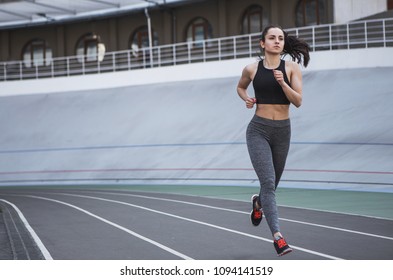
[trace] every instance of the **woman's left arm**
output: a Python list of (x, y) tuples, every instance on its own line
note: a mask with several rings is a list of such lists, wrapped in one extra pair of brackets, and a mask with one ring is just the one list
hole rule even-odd
[(290, 77), (289, 77), (291, 85), (290, 87), (285, 81), (283, 77), (283, 73), (281, 71), (275, 70), (274, 71), (274, 75), (277, 81), (281, 86), (283, 90), (289, 101), (297, 107), (300, 107), (302, 103), (302, 74), (299, 65), (294, 62), (290, 62), (285, 66), (289, 66)]

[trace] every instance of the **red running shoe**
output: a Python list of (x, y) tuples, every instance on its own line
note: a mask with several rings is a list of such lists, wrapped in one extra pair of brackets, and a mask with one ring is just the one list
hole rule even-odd
[(257, 202), (259, 202), (259, 197), (256, 193), (255, 195), (253, 195), (251, 199), (252, 203), (252, 207), (253, 209), (250, 215), (252, 224), (255, 226), (258, 226), (262, 220), (263, 216), (263, 213), (261, 209), (257, 207)]
[(291, 247), (289, 247), (289, 246), (283, 237), (279, 237), (278, 239), (274, 240), (274, 246), (277, 252), (278, 256), (282, 256), (289, 253), (293, 251)]

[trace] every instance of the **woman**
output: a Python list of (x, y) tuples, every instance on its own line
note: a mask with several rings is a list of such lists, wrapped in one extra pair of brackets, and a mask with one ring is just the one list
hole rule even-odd
[[(273, 243), (278, 255), (282, 256), (292, 251), (280, 232), (275, 192), (283, 172), (290, 144), (290, 132), (289, 107), (291, 103), (297, 107), (302, 105), (302, 74), (298, 64), (302, 63), (306, 67), (309, 61), (309, 47), (307, 43), (287, 34), (280, 26), (268, 26), (261, 34), (260, 45), (264, 52), (264, 58), (257, 62), (246, 66), (243, 71), (237, 89), (238, 94), (245, 102), (247, 108), (252, 109), (256, 103), (256, 112), (248, 126), (246, 136), (250, 158), (260, 183), (260, 194), (252, 196), (252, 205), (251, 220), (254, 226), (259, 225), (264, 214), (273, 237)], [(247, 89), (252, 81), (256, 98), (249, 96)], [(281, 54), (289, 54), (294, 61), (285, 61), (281, 59)]]

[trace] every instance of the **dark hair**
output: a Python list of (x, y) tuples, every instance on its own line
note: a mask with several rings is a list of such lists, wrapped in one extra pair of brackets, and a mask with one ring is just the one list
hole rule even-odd
[(283, 53), (285, 54), (289, 54), (292, 58), (293, 61), (295, 61), (300, 64), (301, 62), (306, 68), (310, 60), (310, 58), (309, 51), (310, 53), (310, 48), (307, 42), (294, 36), (289, 35), (286, 31), (283, 30), (283, 28), (277, 25), (268, 25), (263, 31), (261, 35), (261, 39), (264, 43), (265, 41), (265, 37), (268, 31), (272, 28), (278, 28), (282, 30), (284, 35), (284, 46)]

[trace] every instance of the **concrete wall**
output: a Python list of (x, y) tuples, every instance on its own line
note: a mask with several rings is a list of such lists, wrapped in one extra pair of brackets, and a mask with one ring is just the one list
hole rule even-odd
[[(0, 184), (111, 183), (157, 183), (258, 185), (257, 180), (249, 160), (245, 143), (245, 130), (254, 111), (247, 110), (236, 93), (236, 85), (242, 69), (247, 61), (222, 62), (218, 71), (219, 64), (212, 63), (130, 72), (44, 80), (2, 83), (0, 101)], [(304, 103), (299, 109), (291, 108), (292, 132), (292, 142), (282, 186), (344, 188), (375, 190), (393, 189), (393, 130), (391, 126), (393, 99), (392, 85), (393, 67), (379, 67), (375, 64), (378, 60), (371, 59), (363, 61), (374, 61), (373, 67), (359, 67), (331, 70), (309, 70), (304, 72)], [(164, 81), (157, 71), (172, 73), (170, 81)], [(337, 51), (332, 58), (343, 60), (344, 56)], [(66, 86), (77, 83), (78, 89)], [(380, 48), (379, 53), (392, 50)], [(335, 66), (342, 66), (346, 64), (336, 62)], [(371, 52), (368, 57), (376, 55)]]

